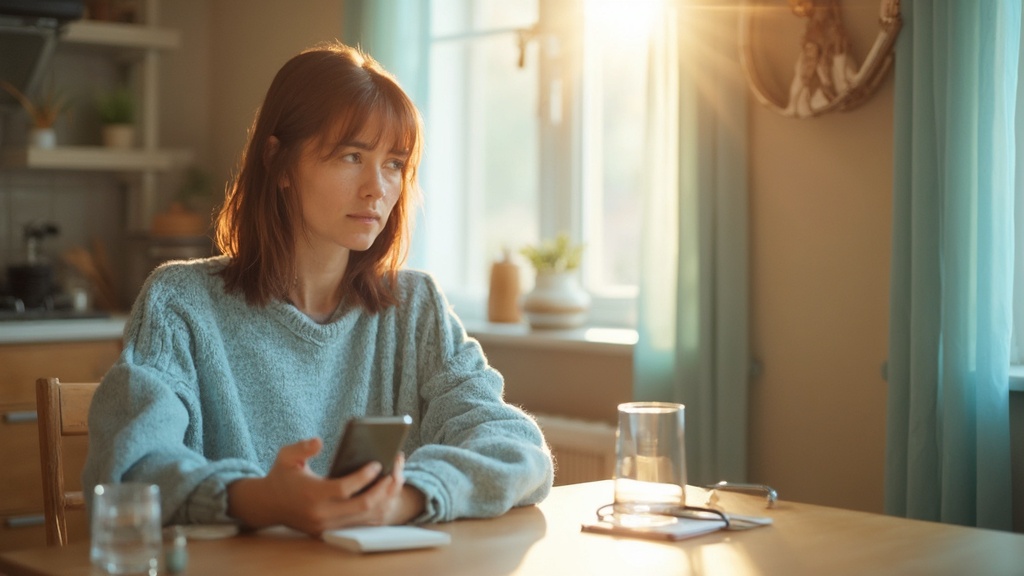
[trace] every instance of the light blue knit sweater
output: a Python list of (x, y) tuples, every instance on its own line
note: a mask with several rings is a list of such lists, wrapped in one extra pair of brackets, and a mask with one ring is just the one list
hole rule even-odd
[(340, 313), (327, 324), (317, 324), (288, 303), (274, 302), (265, 308), (250, 308), (240, 295), (226, 295), (220, 277), (213, 274), (227, 261), (222, 257), (163, 265), (150, 276), (137, 299), (125, 329), (123, 354), (103, 379), (91, 406), (89, 448), (83, 479), (87, 495), (98, 482), (142, 481), (160, 485), (164, 523), (228, 522), (226, 486), (239, 478), (264, 476), (281, 446), (314, 436), (324, 439), (324, 450), (309, 463), (314, 472), (325, 474), (345, 422), (352, 416), (410, 414), (414, 422), (406, 442), (406, 482), (425, 493), (427, 506), (418, 523), (500, 515), (514, 506), (540, 502), (550, 490), (553, 474), (551, 457), (538, 426), (526, 413), (502, 401), (503, 378), (488, 365), (477, 342), (469, 338), (432, 279), (426, 274), (403, 270), (399, 275), (400, 305), (373, 315), (358, 307)]

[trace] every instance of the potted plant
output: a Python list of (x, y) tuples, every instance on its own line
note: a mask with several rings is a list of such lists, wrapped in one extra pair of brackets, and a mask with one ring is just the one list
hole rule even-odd
[(127, 87), (118, 87), (108, 92), (102, 94), (96, 98), (96, 108), (103, 126), (103, 142), (105, 146), (116, 148), (129, 148), (134, 145), (135, 135), (134, 119), (135, 115), (135, 104), (133, 95)]
[(15, 98), (30, 117), (32, 126), (29, 136), (30, 145), (39, 148), (54, 148), (56, 144), (56, 135), (54, 126), (61, 114), (67, 110), (69, 106), (68, 100), (55, 91), (50, 90), (39, 99), (34, 101), (7, 81), (0, 81), (0, 86)]
[(582, 287), (576, 274), (581, 262), (584, 248), (583, 244), (574, 244), (564, 232), (555, 238), (533, 246), (527, 246), (521, 249), (521, 254), (529, 260), (536, 272), (535, 287), (524, 298), (523, 309), (531, 326), (537, 328), (572, 328), (583, 324), (590, 304), (591, 297)]
[(567, 234), (561, 233), (553, 240), (544, 241), (534, 246), (526, 246), (521, 249), (521, 253), (528, 259), (538, 273), (543, 272), (564, 272), (577, 269), (581, 263), (584, 246), (573, 244)]

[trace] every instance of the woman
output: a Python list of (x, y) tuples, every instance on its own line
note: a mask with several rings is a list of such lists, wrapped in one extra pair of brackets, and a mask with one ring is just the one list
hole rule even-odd
[[(276, 76), (257, 115), (237, 174), (217, 221), (216, 240), (224, 256), (163, 265), (150, 276), (137, 299), (125, 331), (125, 349), (98, 389), (90, 411), (90, 444), (82, 485), (133, 480), (160, 485), (164, 523), (236, 522), (252, 528), (283, 524), (312, 535), (348, 525), (420, 523), (499, 515), (514, 506), (539, 502), (550, 491), (553, 464), (539, 428), (529, 416), (502, 401), (502, 377), (488, 366), (477, 343), (468, 338), (431, 277), (403, 269), (423, 131), (417, 110), (395, 80), (368, 56), (338, 43), (308, 49), (285, 64)], [(398, 458), (391, 475), (374, 483), (381, 467), (374, 462), (341, 479), (323, 478), (345, 422), (354, 416), (407, 414), (414, 419), (405, 447), (409, 459)]]

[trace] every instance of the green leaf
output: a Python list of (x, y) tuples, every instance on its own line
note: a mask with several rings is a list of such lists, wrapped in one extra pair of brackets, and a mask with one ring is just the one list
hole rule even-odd
[(575, 269), (580, 266), (584, 248), (583, 244), (573, 244), (567, 233), (562, 233), (552, 240), (546, 240), (535, 246), (525, 246), (519, 252), (529, 260), (537, 271), (550, 271), (561, 272)]

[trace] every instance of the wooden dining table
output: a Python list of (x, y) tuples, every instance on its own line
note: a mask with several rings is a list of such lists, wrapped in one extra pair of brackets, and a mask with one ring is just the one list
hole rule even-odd
[[(581, 525), (596, 518), (596, 509), (612, 500), (613, 486), (611, 480), (556, 487), (540, 505), (518, 508), (494, 519), (462, 520), (428, 527), (451, 534), (451, 544), (437, 548), (365, 554), (349, 552), (317, 539), (282, 530), (248, 533), (222, 539), (189, 541), (187, 575), (408, 575), (412, 576), (565, 575), (647, 576), (704, 574), (747, 575), (882, 575), (1024, 575), (1024, 534), (972, 528), (786, 501), (783, 497), (769, 510), (764, 497), (719, 491), (717, 504), (727, 512), (772, 518), (772, 525), (741, 531), (719, 531), (675, 542), (581, 532)], [(87, 541), (60, 548), (38, 548), (0, 553), (0, 573), (10, 576), (91, 575), (99, 573), (90, 567)], [(704, 504), (708, 491), (694, 486), (687, 489), (687, 503)]]

